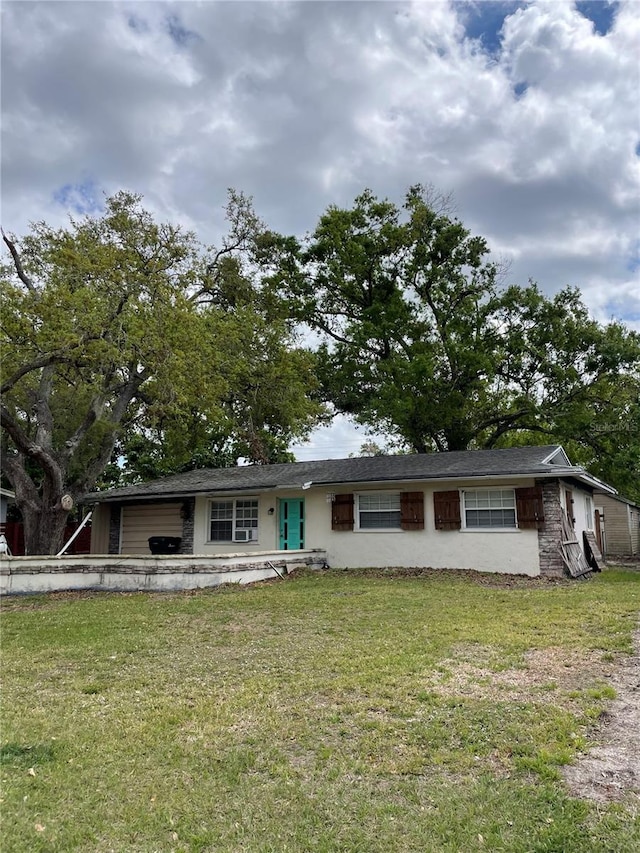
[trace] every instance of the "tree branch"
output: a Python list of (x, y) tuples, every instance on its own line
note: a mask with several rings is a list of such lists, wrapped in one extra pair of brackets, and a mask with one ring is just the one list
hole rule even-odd
[(215, 271), (220, 260), (223, 256), (232, 252), (242, 247), (247, 239), (248, 235), (242, 235), (233, 242), (228, 243), (216, 251), (212, 259), (206, 266), (206, 272), (209, 276)]
[[(516, 421), (512, 421), (510, 422), (505, 422), (496, 429), (491, 437), (484, 445), (485, 449), (490, 449), (494, 447), (497, 440), (511, 429), (516, 427)], [(547, 435), (553, 435), (553, 430), (544, 427), (537, 424), (527, 423), (525, 424), (517, 424), (517, 429), (525, 429), (530, 432), (535, 432)]]
[(42, 372), (34, 406), (37, 428), (36, 427), (35, 443), (49, 451), (51, 450), (52, 444), (54, 426), (52, 413), (49, 405), (49, 401), (53, 386), (53, 365), (49, 364)]
[(1, 459), (1, 469), (3, 473), (8, 479), (14, 489), (16, 496), (16, 500), (21, 508), (28, 505), (32, 510), (37, 512), (40, 507), (40, 500), (37, 487), (30, 476), (25, 470), (23, 460), (19, 454), (10, 454), (3, 452)]
[(98, 396), (92, 399), (87, 412), (82, 422), (71, 437), (65, 442), (64, 457), (67, 461), (73, 456), (85, 435), (91, 427), (101, 416), (106, 404), (104, 396)]
[(19, 368), (0, 388), (0, 393), (4, 394), (11, 390), (20, 380), (24, 376), (36, 370), (47, 367), (54, 364), (71, 364), (74, 360), (69, 353), (75, 350), (80, 352), (87, 342), (91, 340), (98, 340), (99, 336), (84, 336), (77, 342), (64, 349), (52, 352), (38, 357)]
[(40, 369), (61, 360), (58, 352), (41, 356), (25, 365), (24, 365), (9, 378), (0, 388), (0, 393), (4, 394), (13, 388), (22, 377), (35, 370)]
[[(84, 475), (77, 481), (75, 490), (79, 496), (91, 490), (110, 459), (115, 444), (116, 430), (123, 418), (129, 405), (138, 392), (140, 387), (148, 377), (147, 371), (143, 370), (133, 376), (123, 385), (116, 401), (111, 410), (108, 420), (112, 427), (103, 435), (92, 462), (84, 468)], [(77, 439), (76, 448), (91, 424), (89, 423), (84, 433)], [(87, 418), (84, 423), (88, 423)]]
[(13, 259), (15, 268), (19, 278), (33, 295), (38, 295), (38, 292), (30, 277), (26, 273), (22, 264), (20, 256), (14, 242), (7, 236), (3, 229), (0, 229), (4, 241), (7, 246), (8, 247)]
[(30, 439), (28, 435), (24, 432), (17, 421), (11, 414), (4, 404), (0, 404), (0, 425), (11, 438), (20, 452), (36, 461), (53, 483), (62, 488), (63, 480), (62, 470), (51, 453)]

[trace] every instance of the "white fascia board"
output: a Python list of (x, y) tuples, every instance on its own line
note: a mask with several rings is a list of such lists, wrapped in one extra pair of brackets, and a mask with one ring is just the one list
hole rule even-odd
[(618, 494), (616, 489), (600, 480), (582, 469), (579, 473), (577, 472), (569, 475), (592, 487), (595, 490), (601, 493), (605, 493), (614, 496)]

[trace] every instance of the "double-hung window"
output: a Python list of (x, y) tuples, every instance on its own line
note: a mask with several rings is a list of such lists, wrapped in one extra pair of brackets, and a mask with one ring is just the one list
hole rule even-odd
[(357, 496), (357, 520), (358, 528), (362, 530), (387, 529), (401, 529), (401, 502), (400, 493), (383, 492), (385, 493), (362, 493)]
[(225, 499), (223, 500), (211, 500), (210, 505), (210, 542), (242, 542), (257, 541), (258, 535), (258, 499)]
[(465, 528), (470, 529), (516, 528), (516, 508), (515, 493), (513, 489), (479, 489), (464, 491), (464, 506)]

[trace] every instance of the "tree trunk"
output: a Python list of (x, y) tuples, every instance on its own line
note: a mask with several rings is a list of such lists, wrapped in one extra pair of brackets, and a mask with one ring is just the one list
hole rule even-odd
[(472, 439), (472, 436), (469, 431), (459, 428), (444, 429), (447, 451), (463, 451), (468, 450)]
[(31, 509), (23, 513), (23, 518), (26, 555), (54, 555), (60, 550), (63, 544), (64, 532), (69, 513), (61, 508), (59, 504), (51, 508), (35, 511)]

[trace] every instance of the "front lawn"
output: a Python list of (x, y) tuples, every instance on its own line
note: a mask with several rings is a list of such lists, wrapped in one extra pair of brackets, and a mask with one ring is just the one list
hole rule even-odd
[(10, 598), (2, 606), (2, 853), (30, 851), (141, 851), (400, 853), (439, 851), (535, 851), (623, 853), (640, 850), (640, 827), (632, 799), (605, 806), (570, 797), (558, 770), (588, 744), (594, 724), (614, 693), (607, 676), (629, 650), (640, 604), (640, 573), (607, 571), (586, 582), (551, 583), (443, 573), (325, 572), (257, 585), (188, 594), (79, 594)]

